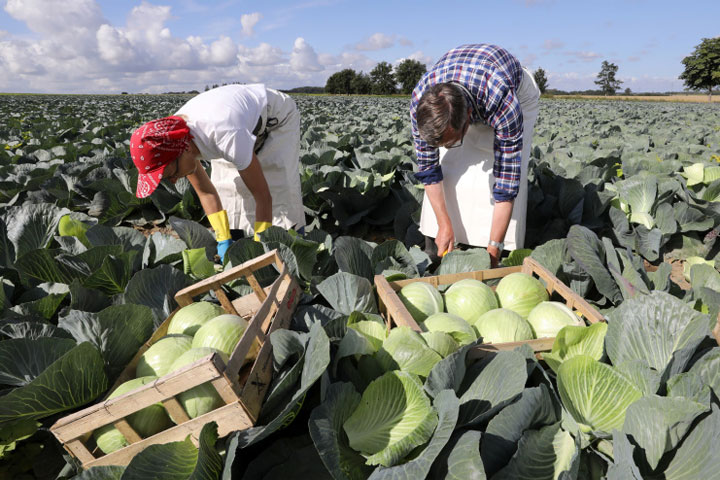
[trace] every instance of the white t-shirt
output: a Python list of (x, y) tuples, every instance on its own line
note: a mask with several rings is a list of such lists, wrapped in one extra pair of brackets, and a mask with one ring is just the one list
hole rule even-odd
[(249, 167), (256, 138), (252, 133), (263, 110), (267, 104), (266, 90), (264, 84), (252, 84), (250, 85), (229, 85), (212, 89), (196, 96), (190, 100), (177, 111), (175, 115), (185, 115), (194, 141), (205, 160), (222, 158), (236, 165), (240, 171)]

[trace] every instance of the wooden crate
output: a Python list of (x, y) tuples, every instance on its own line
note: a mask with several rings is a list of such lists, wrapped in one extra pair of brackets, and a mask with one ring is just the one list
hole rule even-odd
[[(526, 257), (522, 266), (510, 267), (425, 277), (389, 282), (381, 275), (375, 276), (375, 282), (379, 303), (380, 311), (388, 323), (388, 329), (394, 326), (407, 326), (418, 332), (422, 331), (396, 293), (405, 285), (415, 282), (424, 282), (429, 283), (436, 287), (454, 283), (460, 280), (469, 278), (484, 281), (503, 278), (513, 272), (522, 272), (543, 280), (551, 299), (556, 292), (569, 308), (580, 313), (590, 324), (606, 320), (595, 308), (565, 285), (553, 274), (531, 257)], [(537, 353), (551, 350), (554, 341), (553, 337), (523, 341), (491, 344), (482, 344), (475, 347), (469, 353), (469, 358), (481, 358), (492, 352), (504, 350), (511, 350), (523, 344), (529, 345)]]
[[(84, 468), (103, 465), (127, 465), (135, 455), (150, 445), (184, 440), (189, 434), (196, 445), (200, 431), (205, 423), (216, 421), (220, 438), (236, 430), (247, 429), (255, 424), (272, 377), (272, 348), (267, 336), (274, 330), (288, 327), (295, 308), (301, 295), (300, 288), (275, 250), (261, 256), (179, 291), (174, 297), (181, 307), (193, 303), (193, 298), (213, 290), (226, 312), (250, 319), (248, 326), (225, 365), (218, 354), (210, 355), (124, 395), (103, 401), (59, 420), (50, 429), (70, 454), (81, 462)], [(159, 401), (178, 424), (147, 438), (141, 438), (125, 419), (130, 415)], [(180, 393), (210, 381), (223, 400), (224, 405), (204, 415), (190, 419), (176, 398)], [(112, 423), (128, 440), (129, 445), (109, 454), (103, 454), (94, 444), (91, 433), (96, 429)], [(122, 383), (135, 377), (135, 370), (141, 355), (153, 344), (166, 334), (171, 320), (178, 308), (162, 323), (123, 371), (110, 392)], [(255, 292), (230, 302), (223, 289), (222, 285), (244, 276)], [(263, 289), (254, 276), (254, 271), (272, 264), (276, 265), (281, 274), (271, 286)], [(261, 344), (256, 360), (243, 366), (245, 358), (255, 340)]]

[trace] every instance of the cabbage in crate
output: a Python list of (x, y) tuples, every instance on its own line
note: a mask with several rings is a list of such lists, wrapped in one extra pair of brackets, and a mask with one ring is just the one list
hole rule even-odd
[(475, 322), (480, 316), (488, 311), (499, 307), (497, 297), (494, 291), (487, 285), (479, 280), (471, 279), (464, 279), (452, 284), (445, 293), (444, 297), (446, 312), (459, 316), (471, 324)]
[[(224, 402), (210, 382), (207, 382), (183, 392), (178, 395), (178, 400), (190, 418), (195, 418), (211, 411), (223, 405)], [(227, 355), (216, 349), (204, 347), (189, 349), (174, 361), (170, 369), (171, 373), (198, 360), (214, 353), (218, 353), (225, 364), (227, 364), (228, 359)]]
[(192, 347), (193, 338), (186, 335), (167, 335), (156, 342), (141, 356), (136, 369), (136, 377), (150, 376), (153, 375), (159, 377), (164, 375), (170, 372), (170, 367), (175, 360)]
[(535, 306), (528, 316), (528, 321), (532, 327), (536, 338), (555, 337), (560, 330), (566, 326), (585, 326), (584, 322), (569, 308), (563, 303), (551, 301), (544, 301)]
[(478, 333), (478, 336), (482, 338), (483, 343), (502, 343), (529, 340), (534, 338), (532, 328), (528, 321), (512, 310), (500, 308), (488, 312), (482, 315), (474, 325)]
[(214, 318), (226, 312), (218, 305), (204, 301), (199, 301), (183, 307), (175, 313), (169, 324), (167, 334), (181, 334), (193, 336), (202, 325)]
[[(142, 437), (146, 438), (171, 426), (170, 420), (162, 404), (158, 403), (147, 407), (127, 417), (128, 424)], [(97, 429), (93, 434), (97, 445), (106, 455), (128, 445), (128, 441), (120, 431), (111, 424)], [(120, 385), (107, 399), (111, 399), (130, 392), (157, 379), (155, 376), (145, 376), (130, 380)]]
[(514, 272), (502, 278), (498, 284), (496, 289), (496, 293), (499, 300), (500, 307), (514, 311), (524, 318), (527, 318), (531, 310), (542, 301), (548, 301), (549, 297), (548, 293), (541, 281), (528, 274), (520, 272)]
[(421, 322), (434, 313), (442, 312), (444, 309), (444, 303), (441, 293), (432, 285), (425, 282), (413, 282), (402, 287), (398, 294), (400, 299), (416, 322)]
[[(248, 322), (240, 316), (229, 314), (223, 314), (212, 319), (203, 325), (196, 333), (192, 342), (192, 348), (207, 347), (217, 349), (230, 357), (242, 335), (247, 328)], [(245, 363), (255, 359), (259, 350), (260, 346), (256, 338), (245, 359)]]

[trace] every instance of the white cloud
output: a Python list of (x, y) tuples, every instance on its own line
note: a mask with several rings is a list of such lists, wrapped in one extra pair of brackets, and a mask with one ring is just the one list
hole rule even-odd
[(290, 65), (293, 70), (299, 72), (315, 72), (323, 70), (323, 66), (319, 63), (317, 54), (312, 46), (311, 46), (301, 37), (299, 37), (295, 40), (290, 59)]
[(395, 35), (388, 35), (381, 33), (376, 33), (354, 45), (354, 49), (362, 51), (376, 51), (392, 47), (395, 43)]
[(242, 34), (246, 36), (252, 36), (254, 33), (254, 28), (257, 23), (262, 19), (262, 14), (258, 12), (256, 12), (249, 14), (244, 14), (241, 16)]
[(282, 49), (273, 46), (267, 43), (261, 43), (258, 47), (252, 48), (244, 47), (240, 46), (239, 50), (238, 57), (243, 64), (250, 66), (267, 66), (278, 65), (283, 63), (287, 63), (286, 57)]
[(595, 52), (589, 51), (570, 51), (565, 53), (566, 55), (572, 57), (573, 60), (570, 60), (571, 63), (576, 60), (584, 62), (590, 62), (595, 60), (601, 57), (601, 55)]
[(560, 49), (564, 47), (565, 43), (559, 40), (553, 39), (548, 39), (543, 42), (543, 43), (541, 47), (542, 49), (547, 51)]

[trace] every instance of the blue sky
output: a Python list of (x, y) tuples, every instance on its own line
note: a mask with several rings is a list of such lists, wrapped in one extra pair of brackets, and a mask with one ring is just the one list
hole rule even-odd
[(720, 1), (675, 2), (638, 0), (599, 2), (549, 0), (456, 2), (324, 0), (251, 2), (238, 0), (203, 1), (35, 0), (3, 0), (0, 22), (0, 92), (92, 93), (153, 92), (201, 89), (208, 84), (231, 82), (261, 82), (278, 89), (309, 85), (323, 85), (330, 74), (347, 67), (368, 72), (379, 61), (397, 62), (410, 57), (430, 65), (446, 51), (463, 43), (493, 43), (505, 47), (532, 70), (542, 67), (547, 73), (550, 88), (569, 90), (595, 88), (594, 81), (603, 59), (617, 64), (622, 87), (635, 91), (682, 91), (682, 61), (704, 37), (720, 36)]

